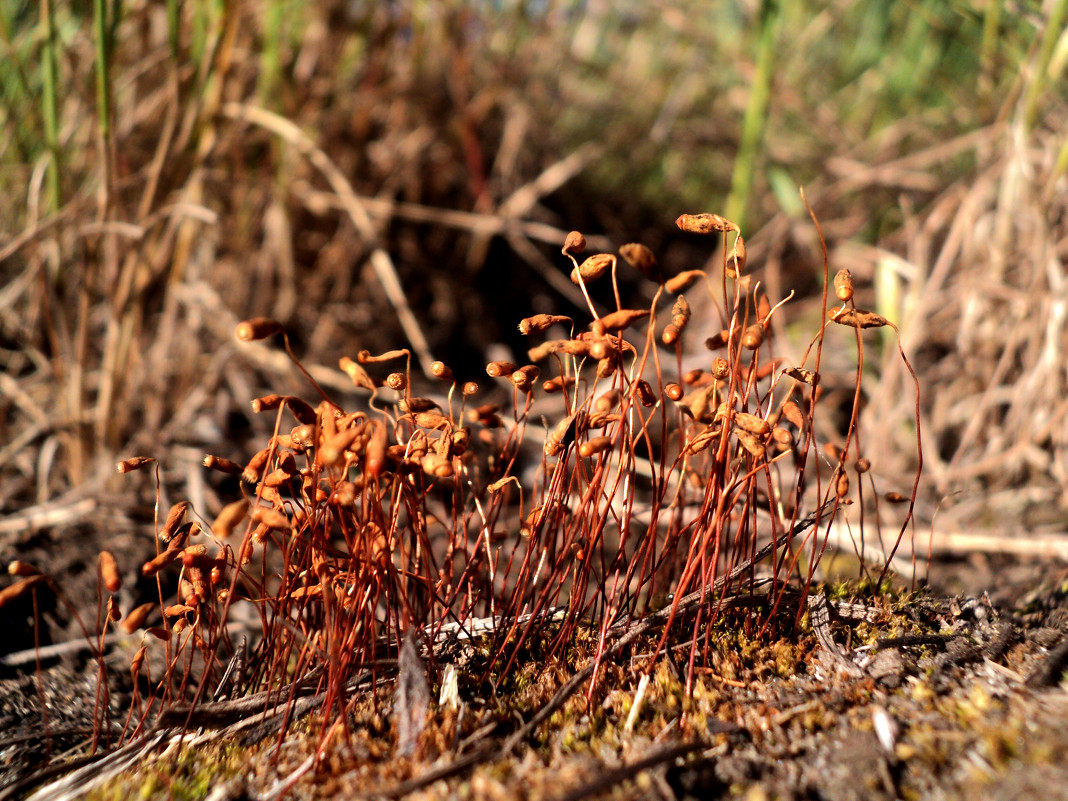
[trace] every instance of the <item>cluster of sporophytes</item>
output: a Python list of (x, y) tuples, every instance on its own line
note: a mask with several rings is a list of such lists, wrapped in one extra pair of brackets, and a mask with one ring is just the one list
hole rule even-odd
[[(832, 522), (843, 505), (870, 507), (877, 497), (858, 437), (864, 329), (889, 323), (854, 304), (852, 278), (842, 271), (831, 284), (825, 260), (824, 317), (797, 365), (775, 355), (777, 309), (746, 269), (746, 246), (735, 224), (716, 214), (681, 215), (682, 230), (723, 238), (716, 274), (694, 269), (666, 278), (649, 248), (635, 243), (583, 258), (585, 238), (573, 231), (561, 249), (589, 305), (590, 321), (539, 313), (518, 323), (531, 342), (527, 363), (491, 362), (486, 371), (512, 403), (489, 403), (475, 382), (458, 383), (446, 364), (433, 365), (443, 391), (422, 398), (413, 394), (408, 350), (340, 360), (363, 403), (346, 410), (308, 377), (319, 396), (314, 405), (295, 396), (271, 395), (252, 401), (255, 412), (275, 414), (274, 434), (245, 466), (211, 454), (204, 465), (240, 476), (244, 492), (208, 525), (179, 502), (156, 528), (157, 554), (141, 570), (157, 579), (160, 598), (121, 617), (113, 597), (121, 585), (112, 555), (100, 555), (101, 584), (108, 594), (105, 618), (133, 633), (150, 624), (130, 667), (136, 693), (123, 736), (131, 736), (167, 706), (274, 688), (310, 675), (326, 695), (324, 709), (344, 712), (353, 672), (382, 669), (408, 639), (429, 647), (446, 636), (481, 635), (487, 674), (502, 680), (533, 637), (542, 653), (561, 653), (580, 627), (599, 642), (598, 659), (612, 634), (702, 588), (710, 588), (691, 625), (691, 670), (716, 609), (716, 596), (764, 587), (772, 613), (791, 579), (810, 583)], [(832, 322), (853, 329), (859, 364), (839, 443), (817, 442), (821, 355)], [(702, 366), (683, 369), (683, 342), (693, 330), (692, 293), (717, 318)], [(648, 309), (622, 308), (616, 273), (630, 266), (657, 285)], [(291, 354), (283, 326), (263, 318), (241, 322), (236, 335), (246, 342), (280, 335)], [(612, 282), (617, 308), (600, 314), (586, 287), (605, 278)], [(154, 462), (139, 456), (118, 464), (123, 473)], [(247, 634), (253, 653), (237, 661), (238, 643)]]

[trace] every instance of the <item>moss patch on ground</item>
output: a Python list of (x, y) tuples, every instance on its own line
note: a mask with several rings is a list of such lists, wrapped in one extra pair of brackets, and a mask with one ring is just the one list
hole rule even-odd
[[(833, 591), (831, 631), (834, 643), (858, 671), (848, 671), (827, 654), (805, 614), (796, 632), (760, 633), (762, 618), (757, 610), (730, 612), (695, 639), (682, 633), (654, 660), (656, 639), (650, 636), (601, 666), (595, 686), (582, 685), (512, 754), (495, 750), (519, 725), (552, 699), (564, 682), (596, 655), (596, 639), (582, 635), (564, 657), (545, 661), (532, 648), (521, 668), (497, 688), (479, 676), (479, 651), (472, 648), (460, 673), (458, 705), (432, 703), (412, 754), (399, 754), (393, 682), (352, 694), (345, 717), (314, 715), (292, 725), (286, 735), (243, 746), (234, 740), (202, 745), (196, 732), (93, 791), (91, 798), (143, 798), (270, 797), (284, 787), (293, 798), (390, 797), (405, 789), (415, 798), (615, 798), (662, 797), (794, 798), (814, 794), (831, 799), (958, 797), (991, 792), (1000, 797), (1031, 785), (1057, 789), (1068, 746), (1061, 722), (1068, 711), (1068, 695), (1057, 681), (1042, 687), (1036, 680), (1050, 654), (1047, 621), (1055, 609), (1023, 619), (974, 599), (945, 599), (909, 594), (891, 597), (856, 588)], [(793, 620), (798, 609), (785, 604), (777, 615)], [(430, 661), (428, 674), (440, 677), (445, 665)], [(866, 609), (865, 620), (848, 619)]]

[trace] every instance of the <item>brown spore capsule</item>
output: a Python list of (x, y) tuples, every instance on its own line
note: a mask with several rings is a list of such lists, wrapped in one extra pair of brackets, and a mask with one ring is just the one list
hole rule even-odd
[(782, 406), (782, 415), (790, 422), (800, 429), (804, 427), (804, 417), (798, 405), (792, 401), (786, 401)]
[(268, 395), (253, 399), (250, 403), (253, 412), (259, 413), (278, 409), (285, 400), (286, 396), (278, 394), (270, 394)]
[(121, 577), (114, 556), (107, 550), (99, 552), (99, 566), (102, 580), (106, 589), (112, 594), (118, 593), (121, 589), (122, 585)]
[(793, 442), (793, 437), (791, 433), (788, 429), (780, 427), (776, 427), (772, 429), (772, 438), (779, 444), (785, 446), (790, 446)]
[(387, 351), (381, 354), (373, 354), (369, 351), (365, 349), (358, 352), (357, 357), (357, 361), (362, 364), (375, 364), (410, 356), (410, 352), (406, 349), (395, 349)]
[(736, 277), (743, 272), (747, 261), (747, 257), (746, 246), (743, 237), (739, 235), (734, 245), (728, 255), (728, 260), (727, 273), (729, 277)]
[(540, 374), (540, 369), (535, 365), (527, 365), (514, 371), (509, 378), (512, 384), (521, 391), (528, 392), (532, 389)]
[(843, 303), (850, 301), (854, 296), (854, 281), (851, 272), (847, 269), (841, 269), (836, 274), (833, 280), (833, 285), (836, 297)]
[(314, 425), (300, 425), (292, 429), (290, 436), (293, 444), (305, 449), (311, 449), (315, 444), (315, 435), (316, 429)]
[(342, 357), (339, 361), (339, 368), (348, 375), (355, 386), (361, 388), (369, 390), (373, 392), (377, 389), (375, 383), (366, 371), (360, 364), (348, 357)]
[(561, 252), (566, 255), (580, 254), (584, 252), (586, 247), (586, 240), (582, 233), (578, 231), (570, 231), (566, 237)]
[(783, 370), (784, 374), (796, 380), (810, 385), (814, 385), (817, 377), (817, 373), (798, 367), (788, 367)]
[(652, 251), (642, 243), (627, 243), (620, 247), (619, 252), (628, 263), (645, 277), (653, 281), (660, 281), (660, 271), (658, 263)]
[(172, 506), (169, 512), (163, 527), (159, 534), (159, 538), (165, 543), (170, 541), (174, 536), (177, 530), (184, 520), (189, 504), (185, 501), (180, 501)]
[(429, 476), (436, 478), (446, 478), (452, 476), (454, 471), (451, 460), (435, 452), (429, 452), (421, 461), (421, 466), (424, 472)]
[(153, 457), (138, 456), (120, 461), (116, 464), (118, 472), (123, 474), (140, 469), (148, 464), (156, 461)]
[(593, 410), (597, 412), (609, 412), (613, 410), (619, 402), (620, 397), (620, 393), (618, 389), (612, 388), (601, 395), (593, 402)]
[(145, 562), (142, 567), (142, 574), (145, 576), (151, 576), (155, 575), (178, 558), (181, 552), (181, 548), (168, 548), (158, 554), (150, 560)]
[(599, 379), (606, 379), (610, 377), (619, 369), (620, 363), (618, 352), (609, 352), (606, 356), (598, 361), (596, 369), (596, 374)]
[(121, 624), (121, 628), (125, 633), (130, 634), (142, 627), (148, 616), (157, 605), (150, 602), (141, 605), (132, 610), (126, 617)]
[(418, 397), (409, 397), (400, 401), (398, 405), (405, 413), (416, 414), (440, 409), (439, 405), (434, 399)]
[(547, 380), (542, 383), (542, 387), (543, 391), (549, 394), (560, 392), (566, 387), (572, 386), (575, 382), (575, 378), (570, 376), (564, 376), (560, 375)]
[(445, 382), (450, 383), (454, 382), (455, 379), (453, 373), (449, 367), (440, 361), (436, 361), (431, 364), (430, 372), (433, 376)]
[(701, 270), (688, 270), (680, 273), (666, 281), (664, 285), (668, 292), (673, 294), (677, 294), (685, 291), (689, 288), (699, 279), (707, 275)]
[(615, 256), (603, 253), (592, 255), (571, 272), (570, 279), (575, 285), (595, 281), (604, 275), (615, 261)]
[(679, 294), (672, 307), (672, 323), (682, 331), (688, 323), (692, 314), (691, 308), (684, 295)]
[(859, 329), (866, 329), (882, 327), (890, 324), (886, 318), (872, 311), (862, 309), (838, 308), (827, 311), (828, 318), (838, 324)]
[(518, 328), (521, 334), (528, 335), (532, 333), (545, 331), (553, 325), (558, 324), (569, 326), (573, 324), (572, 318), (561, 315), (537, 314), (519, 321)]
[(243, 480), (250, 484), (256, 483), (259, 479), (266, 465), (272, 449), (269, 447), (261, 450), (253, 456), (243, 470), (241, 475)]
[(508, 377), (517, 370), (517, 365), (508, 361), (494, 361), (488, 363), (486, 367), (486, 374), (493, 378)]
[(319, 451), (319, 460), (322, 465), (331, 466), (341, 463), (344, 458), (344, 452), (352, 446), (355, 440), (365, 432), (362, 426), (347, 429), (336, 433), (324, 441)]
[(265, 507), (258, 507), (252, 510), (251, 518), (254, 523), (265, 526), (268, 528), (278, 530), (287, 530), (290, 526), (290, 522), (287, 516), (273, 508)]
[(238, 339), (245, 342), (260, 340), (284, 330), (282, 324), (275, 320), (263, 317), (249, 319), (239, 323), (235, 332)]
[(714, 378), (720, 381), (726, 380), (730, 374), (730, 364), (724, 357), (716, 357), (712, 363), (710, 371)]
[(374, 427), (365, 449), (364, 468), (368, 476), (377, 477), (385, 470), (387, 461), (386, 452), (388, 441), (385, 426), (378, 422)]
[(620, 331), (647, 317), (650, 312), (646, 309), (640, 310), (622, 309), (605, 315), (591, 324), (591, 328), (594, 333), (601, 336), (607, 333), (612, 333)]
[(569, 444), (574, 440), (577, 428), (577, 415), (573, 414), (560, 420), (552, 431), (547, 436), (544, 444), (543, 451), (546, 456), (556, 456)]
[(206, 467), (221, 472), (232, 475), (240, 475), (243, 469), (241, 465), (231, 460), (217, 456), (209, 454), (204, 456), (202, 463)]
[(137, 677), (140, 672), (142, 666), (148, 649), (146, 645), (142, 645), (135, 653), (130, 665), (130, 671), (132, 679), (135, 685), (137, 684)]
[(730, 332), (725, 329), (706, 339), (704, 344), (707, 349), (712, 350), (717, 350), (723, 348), (728, 344)]
[(743, 412), (736, 412), (733, 418), (736, 425), (742, 429), (759, 436), (764, 436), (771, 432), (771, 426), (767, 420), (757, 415)]
[(611, 446), (611, 438), (607, 436), (596, 436), (582, 443), (579, 447), (579, 453), (581, 457), (587, 458), (605, 451)]
[(848, 494), (850, 486), (850, 480), (848, 475), (844, 470), (839, 473), (836, 484), (836, 496), (840, 499), (846, 497)]
[(4, 606), (45, 581), (45, 577), (39, 574), (26, 577), (0, 590), (0, 607)]
[(636, 382), (635, 389), (635, 394), (643, 407), (648, 408), (652, 407), (657, 403), (657, 399), (652, 387), (648, 381), (644, 379), (640, 379)]
[(742, 337), (741, 343), (747, 350), (757, 350), (763, 343), (765, 335), (764, 327), (758, 323), (747, 327)]
[(679, 216), (676, 221), (676, 225), (683, 231), (691, 233), (706, 234), (739, 230), (737, 224), (719, 215), (710, 213), (701, 213), (697, 214), (684, 214)]
[(13, 560), (8, 565), (8, 573), (13, 576), (24, 577), (40, 575), (41, 571), (34, 566), (26, 562), (19, 560)]
[(745, 430), (739, 429), (735, 429), (733, 433), (737, 438), (739, 442), (749, 453), (758, 458), (764, 456), (766, 450), (766, 446), (762, 438)]
[(607, 358), (611, 350), (610, 346), (603, 340), (591, 342), (586, 343), (586, 351), (590, 357), (599, 361)]
[(557, 351), (560, 345), (559, 341), (548, 341), (529, 349), (527, 353), (529, 361), (534, 362), (541, 361)]

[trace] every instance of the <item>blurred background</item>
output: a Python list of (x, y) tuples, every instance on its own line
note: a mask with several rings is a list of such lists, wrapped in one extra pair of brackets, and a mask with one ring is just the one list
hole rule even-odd
[[(337, 368), (338, 357), (410, 346), (415, 373), (433, 358), (486, 385), (485, 360), (525, 354), (515, 323), (532, 312), (580, 313), (560, 245), (571, 228), (587, 234), (591, 253), (637, 240), (653, 248), (668, 275), (722, 258), (715, 242), (680, 233), (672, 222), (681, 213), (718, 212), (740, 223), (749, 248), (749, 270), (775, 300), (797, 293), (778, 318), (782, 353), (800, 358), (820, 313), (823, 263), (817, 232), (798, 191), (802, 186), (827, 241), (831, 273), (845, 266), (858, 280), (858, 303), (893, 320), (920, 379), (924, 470), (917, 510), (916, 549), (956, 554), (1015, 551), (1064, 559), (1068, 480), (1068, 102), (1066, 2), (1020, 3), (993, 0), (668, 2), (448, 2), (4, 0), (0, 16), (0, 559), (40, 558), (56, 571), (91, 571), (97, 547), (151, 551), (152, 475), (115, 476), (114, 460), (140, 453), (160, 458), (164, 503), (188, 497), (209, 520), (237, 489), (198, 466), (205, 451), (242, 461), (261, 446), (272, 422), (250, 414), (248, 400), (268, 392), (314, 395), (279, 348), (234, 341), (235, 323), (257, 314), (279, 319), (316, 380), (345, 400), (352, 384)], [(916, 461), (915, 397), (887, 329), (866, 336), (863, 443), (884, 488), (910, 492)], [(851, 334), (826, 368), (828, 388), (852, 386), (855, 367)], [(647, 304), (656, 288), (635, 273), (622, 288), (631, 302)], [(705, 367), (710, 356), (695, 335), (687, 363)]]

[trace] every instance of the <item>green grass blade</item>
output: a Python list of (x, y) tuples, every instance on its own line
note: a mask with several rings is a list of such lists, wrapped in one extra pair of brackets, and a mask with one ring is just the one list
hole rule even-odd
[(780, 10), (776, 0), (764, 0), (761, 9), (762, 24), (756, 70), (751, 87), (744, 119), (739, 151), (735, 161), (730, 190), (725, 206), (725, 216), (738, 224), (745, 231), (747, 208), (752, 189), (756, 166), (764, 136), (769, 101)]
[(46, 206), (53, 212), (62, 205), (60, 178), (62, 164), (59, 142), (58, 102), (57, 36), (52, 11), (51, 0), (40, 0), (42, 50), (42, 96), (45, 143), (52, 157), (47, 174), (49, 196)]

